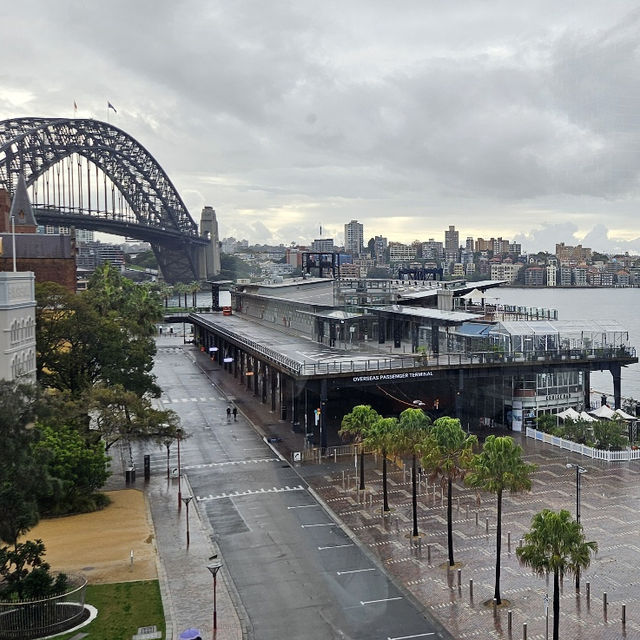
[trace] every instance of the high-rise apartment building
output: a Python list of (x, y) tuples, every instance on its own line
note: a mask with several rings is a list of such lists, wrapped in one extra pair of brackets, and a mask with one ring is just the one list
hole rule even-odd
[(451, 225), (448, 230), (445, 230), (445, 243), (444, 241), (445, 259), (449, 262), (458, 262), (459, 250), (460, 247), (459, 242), (459, 233), (455, 228), (455, 226)]
[(354, 256), (360, 256), (363, 248), (363, 225), (355, 220), (353, 220), (346, 224), (345, 225), (345, 252)]

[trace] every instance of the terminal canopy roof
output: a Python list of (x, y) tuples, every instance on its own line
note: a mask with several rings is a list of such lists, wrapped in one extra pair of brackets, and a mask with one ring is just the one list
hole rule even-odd
[(491, 336), (492, 341), (504, 347), (505, 351), (514, 351), (529, 352), (541, 350), (545, 351), (561, 349), (587, 349), (610, 348), (628, 346), (628, 331), (615, 320), (577, 320), (575, 321), (505, 321), (497, 324), (491, 331)]

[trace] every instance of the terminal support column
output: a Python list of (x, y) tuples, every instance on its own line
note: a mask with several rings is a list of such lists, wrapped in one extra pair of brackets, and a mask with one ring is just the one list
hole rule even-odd
[(269, 368), (264, 362), (262, 366), (261, 387), (261, 400), (262, 404), (266, 404), (267, 400), (267, 376)]
[(614, 409), (621, 409), (621, 364), (616, 364), (611, 366), (611, 372), (613, 380), (614, 400)]
[(271, 395), (271, 410), (273, 413), (276, 409), (276, 400), (277, 378), (277, 373), (272, 367), (270, 373)]
[(589, 411), (591, 406), (590, 383), (590, 371), (586, 369), (583, 373), (584, 393), (584, 401), (585, 411)]
[(463, 403), (464, 383), (464, 379), (463, 370), (460, 370), (459, 373), (458, 388), (457, 386), (455, 397), (455, 415), (457, 419), (462, 420), (462, 407)]
[(320, 430), (320, 445), (323, 452), (326, 450), (327, 444), (327, 430), (326, 413), (328, 396), (327, 389), (327, 381), (325, 377), (321, 380), (320, 403), (320, 418), (319, 422)]

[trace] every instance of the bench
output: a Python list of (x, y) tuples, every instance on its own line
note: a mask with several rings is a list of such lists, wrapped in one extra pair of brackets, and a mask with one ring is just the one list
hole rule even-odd
[(161, 640), (162, 636), (162, 632), (158, 631), (156, 625), (151, 626), (139, 627), (137, 632), (132, 638), (132, 640)]

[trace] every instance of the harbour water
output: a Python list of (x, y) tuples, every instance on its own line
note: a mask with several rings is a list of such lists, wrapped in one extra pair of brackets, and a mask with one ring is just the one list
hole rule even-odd
[[(503, 304), (558, 309), (558, 320), (615, 320), (628, 330), (630, 344), (640, 351), (640, 288), (543, 288), (539, 289), (502, 287), (491, 292)], [(640, 400), (640, 365), (636, 364), (624, 368), (622, 374), (622, 396)], [(591, 388), (609, 394), (613, 392), (611, 376), (608, 372), (601, 373), (597, 372), (591, 375)]]

